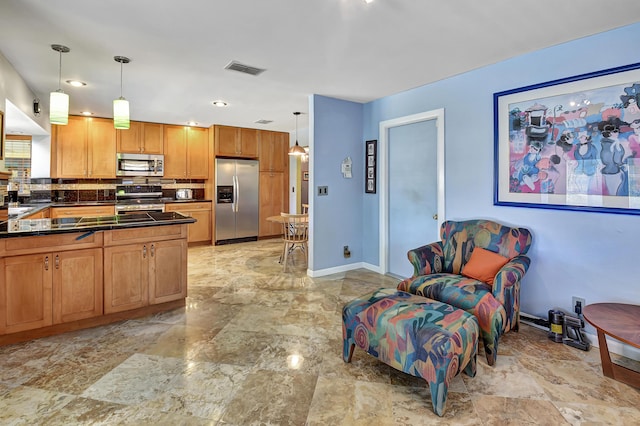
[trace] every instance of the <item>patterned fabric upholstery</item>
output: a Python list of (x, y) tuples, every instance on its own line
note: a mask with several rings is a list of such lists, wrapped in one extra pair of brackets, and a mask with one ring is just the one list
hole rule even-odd
[(361, 348), (393, 368), (426, 380), (430, 389), (434, 412), (440, 416), (444, 414), (448, 387), (452, 379), (462, 370), (472, 378), (476, 374), (476, 355), (479, 330), (476, 318), (460, 309), (422, 297), (391, 289), (380, 289), (347, 303), (343, 309), (343, 360), (350, 363), (355, 345)]
[[(428, 297), (463, 309), (477, 317), (488, 363), (494, 366), (497, 356), (498, 340), (503, 333), (519, 327), (520, 296), (520, 282), (530, 264), (530, 260), (526, 255), (532, 243), (531, 233), (526, 228), (513, 228), (486, 220), (471, 220), (467, 221), (446, 221), (441, 228), (441, 241), (408, 251), (408, 257), (414, 268), (414, 275), (398, 284), (398, 290)], [(475, 247), (481, 247), (512, 259), (497, 273), (493, 286), (476, 280), (459, 275)]]

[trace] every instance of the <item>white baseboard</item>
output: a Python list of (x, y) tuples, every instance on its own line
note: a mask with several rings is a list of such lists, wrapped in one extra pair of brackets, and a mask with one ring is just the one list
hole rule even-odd
[(380, 273), (381, 270), (379, 266), (370, 264), (365, 262), (358, 262), (350, 264), (343, 265), (336, 267), (318, 270), (307, 270), (307, 275), (310, 277), (318, 277), (341, 273), (347, 272), (352, 270), (361, 269), (365, 269), (369, 270), (373, 272)]

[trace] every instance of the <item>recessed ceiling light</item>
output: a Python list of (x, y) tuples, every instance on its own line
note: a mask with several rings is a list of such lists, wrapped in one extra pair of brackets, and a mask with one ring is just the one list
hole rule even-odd
[(194, 126), (198, 125), (198, 123), (194, 121), (188, 121), (187, 124), (189, 126)]
[(364, 0), (364, 2), (368, 4), (373, 2), (373, 0)]
[(81, 114), (85, 116), (90, 116), (94, 114), (90, 111), (81, 111)]
[(66, 80), (66, 84), (67, 83), (75, 87), (79, 87), (86, 86), (86, 83), (81, 81), (75, 80)]
[(217, 107), (227, 107), (228, 105), (228, 103), (224, 101), (220, 100), (215, 100), (217, 101), (212, 101), (212, 105), (216, 106)]

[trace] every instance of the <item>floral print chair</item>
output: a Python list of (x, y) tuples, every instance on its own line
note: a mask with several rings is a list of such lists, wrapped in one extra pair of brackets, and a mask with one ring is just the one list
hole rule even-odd
[[(488, 220), (469, 220), (465, 221), (446, 221), (441, 228), (441, 240), (409, 251), (408, 257), (414, 268), (413, 276), (399, 283), (397, 289), (439, 301), (464, 310), (476, 316), (480, 327), (480, 338), (483, 342), (488, 365), (494, 365), (497, 357), (498, 341), (502, 334), (512, 329), (517, 331), (519, 327), (520, 283), (530, 264), (530, 259), (525, 255), (531, 246), (532, 238), (530, 231), (524, 228), (513, 228)], [(482, 270), (479, 274), (477, 268)]]

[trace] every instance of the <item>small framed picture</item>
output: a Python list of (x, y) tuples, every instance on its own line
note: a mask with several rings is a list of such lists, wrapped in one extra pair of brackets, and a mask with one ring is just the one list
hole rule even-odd
[(369, 193), (376, 194), (376, 172), (377, 140), (370, 140), (366, 142), (366, 147), (365, 151), (366, 161), (365, 188), (365, 193)]

